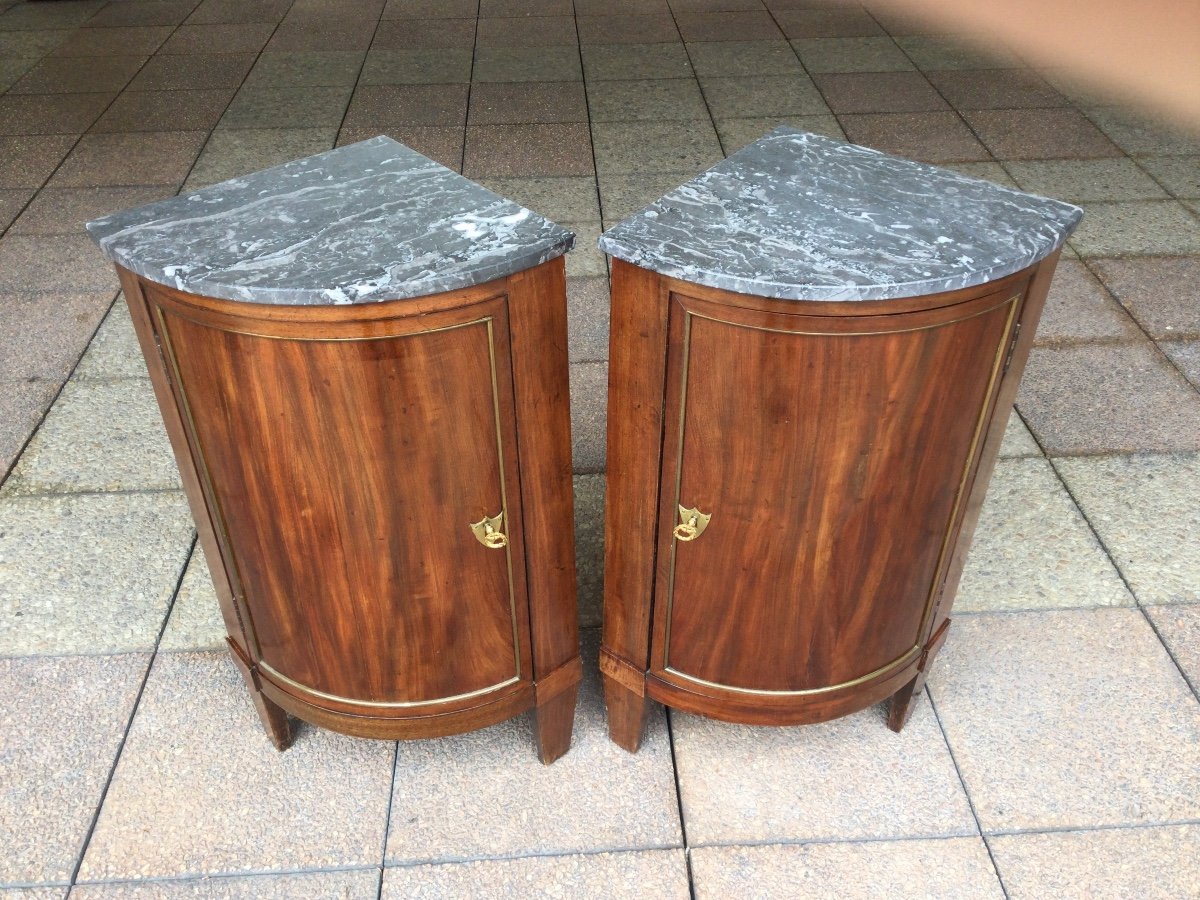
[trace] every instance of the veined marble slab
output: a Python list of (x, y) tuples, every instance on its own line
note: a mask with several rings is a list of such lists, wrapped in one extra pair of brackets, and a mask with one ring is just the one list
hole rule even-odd
[(832, 301), (877, 300), (916, 296), (978, 285), (1029, 267), (1058, 249), (1082, 219), (1079, 207), (783, 126), (604, 232), (598, 246), (613, 257), (671, 277), (721, 289), (781, 299)]
[(352, 304), (414, 297), (468, 287), (533, 267), (567, 252), (574, 245), (573, 233), (390, 139), (381, 136), (89, 222), (86, 228), (104, 253), (116, 263), (152, 281), (195, 294), (254, 303), (316, 305)]

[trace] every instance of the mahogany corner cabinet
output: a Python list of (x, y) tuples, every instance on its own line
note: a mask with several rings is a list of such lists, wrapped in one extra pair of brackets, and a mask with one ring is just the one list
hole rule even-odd
[(1082, 215), (1077, 207), (782, 127), (609, 230), (600, 242), (613, 259), (608, 424), (605, 596), (601, 663), (611, 738), (630, 752), (639, 746), (649, 700), (735, 723), (787, 725), (828, 721), (891, 697), (889, 726), (900, 731), (948, 630), (948, 614), (1061, 246)]
[(232, 651), (267, 731), (280, 750), (290, 744), (289, 715), (350, 735), (390, 739), (440, 736), (477, 729), (534, 708), (539, 755), (549, 763), (568, 750), (580, 674), (575, 589), (564, 265), (573, 234), (387, 138), (377, 138), (91, 222), (88, 230), (117, 267), (213, 577)]

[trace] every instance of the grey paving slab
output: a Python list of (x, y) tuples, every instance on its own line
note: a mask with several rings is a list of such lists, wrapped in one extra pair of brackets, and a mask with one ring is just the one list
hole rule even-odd
[(1097, 340), (1138, 340), (1142, 334), (1127, 312), (1112, 298), (1099, 281), (1080, 261), (1062, 258), (1057, 266), (1035, 339), (1040, 344), (1053, 344)]
[(96, 120), (115, 97), (115, 92), (99, 93), (32, 95), (7, 94), (0, 97), (0, 134), (78, 134), (84, 132)]
[(939, 164), (953, 162), (990, 160), (991, 156), (972, 131), (956, 113), (939, 111), (932, 112), (851, 114), (839, 116), (839, 121), (848, 138), (853, 142), (915, 160)]
[(682, 43), (634, 43), (608, 44), (584, 44), (580, 49), (585, 74), (588, 81), (633, 79), (690, 78), (694, 73), (687, 51)]
[(978, 524), (954, 608), (957, 612), (1134, 605), (1134, 600), (1048, 461), (1039, 458), (1002, 460), (997, 465)]
[(56, 292), (67, 293), (116, 292), (118, 281), (112, 267), (84, 234), (62, 235), (41, 235), (7, 234), (0, 242), (0, 293)]
[(1033, 348), (1016, 401), (1021, 414), (1046, 451), (1051, 456), (1138, 451), (1184, 451), (1200, 449), (1200, 397), (1149, 341), (1108, 345), (1086, 344)]
[(730, 155), (762, 137), (779, 127), (785, 125), (839, 140), (845, 140), (846, 136), (836, 118), (832, 114), (795, 116), (797, 115), (742, 118), (717, 118), (715, 123), (725, 154)]
[(1155, 156), (1195, 155), (1200, 153), (1200, 139), (1182, 132), (1154, 119), (1146, 117), (1123, 107), (1102, 107), (1086, 109), (1087, 117), (1118, 146), (1133, 157)]
[(90, 0), (90, 2), (39, 4), (24, 3), (14, 8), (8, 9), (0, 20), (0, 29), (11, 29), (70, 28), (80, 25), (96, 14), (103, 4)]
[(1152, 200), (1136, 202), (1083, 203), (1085, 214), (1079, 229), (1070, 241), (1082, 257), (1167, 254), (1175, 255), (1200, 253), (1200, 222), (1182, 203), (1172, 200)]
[(666, 724), (661, 709), (652, 714), (640, 752), (630, 755), (608, 739), (596, 661), (598, 635), (585, 632), (584, 668), (571, 751), (550, 766), (543, 766), (532, 751), (532, 730), (527, 716), (477, 732), (433, 741), (402, 742), (399, 749), (386, 858), (388, 865), (587, 851), (680, 847), (682, 840)]
[(566, 273), (568, 277), (605, 277), (608, 273), (606, 257), (598, 248), (597, 244), (602, 230), (600, 221), (581, 222), (573, 221), (566, 221), (561, 224), (576, 235), (576, 243), (574, 249), (566, 256)]
[(1148, 607), (1146, 611), (1155, 628), (1195, 692), (1200, 696), (1200, 604), (1158, 606)]
[(1200, 533), (1200, 457), (1194, 454), (1144, 455), (1083, 459), (1059, 459), (1054, 464), (1142, 605), (1200, 601), (1200, 545), (1195, 536)]
[(792, 48), (786, 41), (776, 40), (739, 41), (730, 40), (691, 43), (686, 49), (696, 74), (701, 77), (804, 75), (804, 69)]
[(1078, 110), (1068, 109), (1020, 109), (967, 110), (961, 113), (983, 143), (996, 158), (1005, 160), (1062, 158), (1083, 159), (1121, 156), (1121, 150)]
[(92, 127), (93, 132), (159, 132), (172, 129), (191, 130), (209, 130), (219, 122), (234, 93), (232, 88), (179, 91), (143, 91), (122, 93)]
[[(38, 57), (0, 55), (0, 91), (6, 91), (30, 69), (38, 63)], [(2, 45), (5, 35), (0, 34), (0, 45)]]
[(569, 357), (571, 362), (590, 362), (606, 360), (608, 356), (610, 295), (607, 278), (594, 276), (567, 279)]
[(948, 104), (922, 73), (914, 71), (877, 73), (866, 72), (817, 74), (814, 79), (829, 107), (837, 114), (856, 113), (894, 113), (949, 109)]
[(210, 53), (219, 48), (226, 53), (258, 53), (271, 37), (274, 27), (272, 23), (242, 23), (232, 24), (222, 23), (218, 24), (185, 24), (174, 30), (158, 52), (164, 55), (189, 55)]
[(604, 564), (604, 516), (605, 476), (600, 474), (574, 476), (574, 508), (577, 586), (581, 628), (599, 627), (601, 622)]
[(670, 190), (683, 184), (694, 176), (688, 172), (657, 172), (645, 174), (606, 174), (599, 177), (598, 182), (604, 221), (608, 227), (644, 208)]
[(724, 157), (712, 122), (706, 118), (682, 122), (620, 122), (596, 123), (592, 129), (596, 170), (600, 175), (665, 172), (683, 172), (698, 173), (714, 165)]
[(366, 85), (389, 84), (454, 83), (471, 81), (472, 55), (468, 48), (422, 48), (418, 49), (380, 49), (369, 52), (365, 58), (360, 76), (356, 65), (353, 75), (348, 78), (350, 84), (358, 74), (358, 83)]
[[(643, 15), (585, 15), (577, 12), (576, 21), (581, 45), (598, 44), (631, 44), (652, 43), (669, 44), (680, 40), (680, 34), (675, 20), (667, 10), (663, 8), (662, 12)], [(611, 11), (612, 7), (604, 7), (605, 11)]]
[(133, 55), (148, 56), (156, 52), (172, 34), (173, 30), (170, 26), (124, 26), (101, 28), (79, 28), (53, 50), (51, 55), (59, 57), (92, 57), (114, 55)]
[(1172, 339), (1200, 337), (1200, 259), (1192, 257), (1165, 257), (1159, 258), (1098, 259), (1089, 261), (1089, 266), (1153, 338)]
[(570, 15), (492, 18), (479, 18), (476, 35), (476, 47), (533, 47), (578, 44), (578, 39), (575, 20)]
[(160, 185), (148, 186), (118, 187), (50, 188), (42, 189), (11, 228), (11, 234), (57, 234), (78, 235), (86, 222), (117, 211), (167, 198), (173, 194), (172, 187)]
[(1180, 370), (1183, 375), (1196, 387), (1200, 390), (1200, 340), (1189, 340), (1191, 341), (1171, 342), (1164, 341), (1159, 343), (1160, 348)]
[(489, 189), (555, 221), (596, 221), (601, 217), (595, 177), (577, 177), (507, 178), (482, 178), (478, 181)]
[(995, 41), (982, 37), (973, 42), (961, 36), (952, 38), (936, 35), (912, 35), (896, 37), (896, 42), (915, 63), (919, 68), (930, 71), (968, 69), (973, 70), (1020, 66), (1020, 61), (1012, 54), (997, 47)]
[(1010, 416), (999, 453), (1000, 459), (1011, 458), (1037, 457), (1042, 455), (1039, 447), (1021, 418), (1014, 410)]
[(606, 442), (607, 362), (574, 363), (570, 368), (573, 469), (576, 473), (588, 473), (604, 471), (605, 466)]
[(68, 381), (5, 484), (4, 490), (24, 494), (182, 489), (182, 485), (149, 378), (94, 381)]
[[(466, 129), (458, 126), (405, 126), (382, 129), (383, 134), (396, 140), (456, 172), (461, 172)], [(381, 134), (379, 129), (343, 128), (338, 134), (337, 145), (341, 146), (373, 138)]]
[(30, 379), (43, 379), (59, 382), (67, 377), (86, 346), (110, 302), (111, 291), (80, 294), (41, 293), (0, 297), (0, 381), (13, 382)]
[(475, 898), (484, 890), (494, 897), (607, 897), (616, 900), (686, 900), (690, 897), (687, 862), (682, 850), (649, 850), (632, 852), (530, 857), (506, 860), (490, 860), (441, 865), (389, 868), (384, 871), (382, 897), (388, 900), (407, 900), (411, 898)]
[(957, 109), (1013, 109), (1070, 106), (1069, 101), (1038, 74), (1029, 70), (1008, 68), (1004, 69), (930, 71), (929, 79), (943, 96)]
[(250, 129), (218, 130), (210, 136), (188, 178), (186, 187), (192, 189), (213, 184), (332, 149), (336, 138), (336, 131), (332, 128), (301, 128), (297, 129)]
[(1200, 707), (1139, 609), (1097, 609), (965, 616), (956, 620), (929, 682), (931, 695), (984, 832), (1156, 823), (1195, 819), (1200, 813)]
[(255, 61), (256, 53), (228, 53), (215, 52), (206, 54), (192, 54), (185, 56), (153, 56), (129, 84), (130, 91), (155, 90), (212, 89), (220, 88), (237, 89)]
[(377, 868), (359, 870), (270, 875), (238, 876), (155, 881), (78, 884), (72, 889), (72, 895), (80, 900), (296, 900), (300, 898), (337, 898), (341, 900), (373, 900), (377, 898), (381, 873)]
[(378, 865), (383, 845), (395, 744), (347, 737), (319, 729), (303, 729), (288, 752), (279, 753), (270, 742), (255, 713), (243, 682), (227, 653), (170, 653), (157, 656), (79, 873), (81, 881), (343, 867)]
[(0, 887), (0, 897), (4, 900), (66, 900), (69, 890), (67, 885), (55, 887), (44, 887), (6, 888)]
[(6, 229), (20, 213), (36, 192), (35, 188), (5, 189), (0, 187), (0, 231)]
[(75, 368), (73, 375), (76, 380), (105, 379), (148, 378), (148, 372), (135, 334), (127, 305), (122, 295), (117, 297)]
[(88, 27), (105, 26), (150, 25), (177, 25), (182, 23), (198, 4), (197, 0), (150, 0), (150, 2), (134, 3), (110, 3), (87, 20)]
[(382, 15), (383, 19), (412, 18), (455, 18), (468, 17), (477, 15), (479, 8), (478, 0), (388, 0)]
[(909, 71), (914, 68), (914, 64), (894, 40), (886, 36), (806, 38), (791, 41), (792, 46), (807, 71), (814, 74), (838, 72), (882, 72)]
[(4, 726), (0, 757), (0, 884), (68, 882), (83, 847), (132, 710), (149, 658), (148, 653), (105, 656), (0, 659), (0, 722)]
[(701, 119), (707, 115), (705, 101), (695, 80), (680, 78), (667, 79), (592, 81), (587, 86), (588, 110), (592, 122), (651, 121)]
[(1086, 897), (1090, 900), (1123, 900), (1134, 896), (1148, 900), (1173, 900), (1196, 895), (1200, 879), (1200, 827), (1193, 825), (997, 836), (989, 840), (992, 853), (1010, 897)]
[(536, 53), (531, 53), (525, 48), (499, 47), (480, 47), (475, 49), (473, 67), (470, 71), (470, 79), (476, 83), (497, 82), (578, 81), (583, 77), (579, 50), (576, 46), (541, 47)]
[(1141, 166), (1173, 195), (1180, 198), (1189, 199), (1200, 198), (1200, 156), (1186, 156), (1184, 157), (1144, 157), (1139, 160)]
[(1004, 895), (983, 842), (978, 836), (933, 840), (874, 841), (867, 843), (840, 843), (700, 848), (690, 853), (696, 900), (722, 900), (733, 897), (749, 900), (789, 897), (888, 898), (924, 896), (959, 900), (1002, 899)]
[(226, 631), (204, 553), (198, 542), (189, 560), (158, 648), (167, 651), (190, 650), (227, 650)]
[(593, 155), (589, 139), (589, 129), (586, 123), (558, 123), (554, 124), (519, 124), (476, 126), (468, 127), (464, 153), (463, 174), (470, 178), (489, 177), (577, 176), (594, 174)]
[(1022, 189), (1073, 202), (1124, 201), (1167, 198), (1166, 192), (1130, 158), (1120, 157), (1109, 159), (1074, 160), (1042, 160), (1010, 161), (1005, 166)]
[(31, 58), (35, 61), (55, 48), (71, 36), (73, 30), (64, 28), (49, 28), (45, 29), (26, 29), (11, 31), (0, 30), (0, 55), (9, 58)]
[(12, 93), (27, 94), (104, 92), (122, 90), (147, 60), (148, 56), (133, 56), (111, 55), (86, 58), (49, 57), (40, 61), (9, 89)]
[(75, 135), (13, 135), (0, 137), (0, 188), (39, 188), (53, 172), (71, 149), (77, 139)]
[(328, 86), (262, 86), (247, 82), (229, 104), (220, 119), (219, 128), (335, 128), (340, 126), (347, 112), (352, 86), (347, 84)]
[(671, 712), (677, 771), (689, 847), (721, 844), (875, 839), (901, 837), (963, 835), (977, 832), (949, 752), (929, 705), (921, 699), (900, 737), (886, 727), (882, 705), (824, 724), (795, 727), (758, 727), (735, 725), (677, 712)]
[(850, 37), (883, 34), (883, 30), (877, 22), (865, 9), (851, 7), (842, 9), (836, 8), (809, 8), (781, 10), (776, 13), (777, 20), (788, 38), (828, 37)]
[(183, 569), (193, 538), (192, 520), (182, 493), (163, 493), (24, 497), (0, 494), (0, 655), (44, 655), (134, 652), (152, 650)]
[(700, 81), (709, 110), (714, 118), (787, 116), (799, 116), (829, 114), (829, 108), (810, 78), (803, 75), (772, 75), (749, 78), (731, 77), (703, 77)]
[(23, 379), (19, 381), (0, 381), (0, 472), (6, 472), (39, 422), (62, 384), (56, 380), (35, 380)]
[[(265, 52), (260, 55), (247, 76), (245, 86), (250, 87), (353, 86), (359, 78), (360, 69), (366, 76), (366, 69), (371, 68), (370, 58), (361, 51), (277, 51)], [(380, 56), (376, 56), (376, 65), (384, 60)]]
[(49, 182), (52, 187), (80, 187), (114, 185), (146, 185), (153, 184), (178, 185), (182, 183), (208, 137), (207, 130), (135, 133), (95, 133), (84, 135)]
[(559, 82), (501, 82), (476, 84), (471, 88), (468, 121), (472, 124), (506, 124), (568, 122), (582, 122), (588, 120), (588, 105), (582, 83), (577, 81)]

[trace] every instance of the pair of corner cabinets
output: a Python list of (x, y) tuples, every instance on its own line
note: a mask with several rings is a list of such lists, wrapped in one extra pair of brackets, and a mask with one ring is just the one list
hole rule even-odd
[[(575, 590), (564, 268), (562, 257), (491, 283), (413, 300), (335, 307), (263, 306), (185, 294), (121, 270), (120, 276), (213, 576), (233, 653), (268, 732), (281, 750), (290, 740), (287, 714), (342, 732), (369, 737), (426, 737), (472, 730), (534, 708), (539, 756), (548, 763), (568, 750), (580, 670)], [(734, 722), (798, 724), (840, 716), (893, 696), (889, 725), (899, 731), (947, 629), (949, 609), (1057, 256), (1033, 268), (975, 288), (902, 300), (845, 303), (778, 301), (701, 287), (614, 260), (608, 418), (605, 602), (601, 666), (613, 740), (631, 751), (638, 747), (649, 699)]]

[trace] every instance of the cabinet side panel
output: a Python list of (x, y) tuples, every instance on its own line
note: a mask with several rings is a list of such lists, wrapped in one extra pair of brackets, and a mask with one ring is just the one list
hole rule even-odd
[(255, 644), (250, 624), (239, 609), (236, 600), (237, 593), (233, 588), (224, 562), (225, 550), (221, 545), (213, 521), (208, 498), (205, 493), (169, 373), (159, 347), (150, 301), (143, 291), (137, 276), (118, 266), (118, 274), (164, 423), (180, 472), (182, 481), (196, 525), (200, 544), (204, 551), (228, 636), (248, 658)]
[(662, 279), (656, 274), (613, 258), (609, 364), (603, 644), (606, 649), (645, 670), (649, 662), (650, 617), (654, 589), (658, 486), (661, 460), (668, 305)]
[(673, 357), (672, 372), (680, 366), (679, 401), (685, 409), (666, 452), (678, 455), (676, 479), (664, 486), (664, 518), (679, 504), (713, 516), (695, 541), (675, 541), (662, 523), (665, 583), (659, 582), (665, 617), (660, 664), (670, 673), (746, 691), (815, 692), (878, 677), (890, 667), (906, 666), (918, 649), (921, 631), (993, 392), (1017, 298), (999, 296), (964, 311), (964, 318), (933, 325), (919, 313), (860, 321), (855, 331), (833, 331), (814, 317), (767, 316), (753, 324), (710, 317), (673, 303), (671, 316), (685, 316), (683, 352)]
[(522, 506), (534, 671), (535, 678), (542, 678), (579, 654), (576, 593), (568, 354), (564, 265), (562, 257), (508, 278), (513, 377), (523, 501)]
[[(511, 380), (497, 377), (495, 341), (508, 339), (502, 299), (451, 325), (410, 325), (411, 332), (363, 339), (288, 339), (222, 330), (167, 312), (160, 319), (183, 393), (190, 422), (233, 554), (245, 601), (256, 628), (262, 664), (300, 689), (377, 704), (422, 704), (494, 689), (520, 679), (518, 606), (523, 604), (523, 571), (515, 585), (511, 568), (522, 552), (519, 529), (510, 529), (508, 549), (488, 549), (476, 539), (469, 525), (520, 501), (518, 480), (512, 476)], [(510, 392), (502, 414), (498, 386)]]

